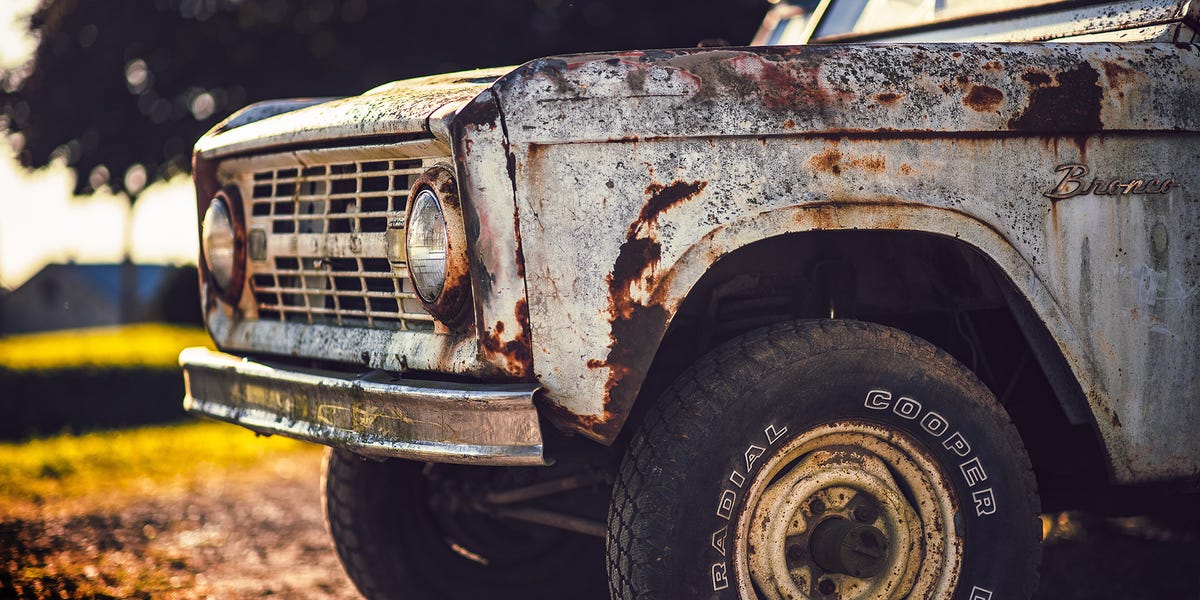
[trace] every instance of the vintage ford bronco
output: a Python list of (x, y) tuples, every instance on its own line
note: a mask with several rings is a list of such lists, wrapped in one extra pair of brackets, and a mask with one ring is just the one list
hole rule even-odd
[(551, 57), (516, 67), (402, 80), (351, 98), (268, 102), (243, 109), (202, 138), (195, 150), (205, 320), (220, 352), (191, 348), (182, 354), (188, 410), (253, 429), (329, 445), (324, 495), (329, 526), (344, 567), (365, 596), (402, 598), (552, 597), (608, 591), (615, 598), (1029, 598), (1037, 583), (1042, 511), (1081, 506), (1110, 511), (1196, 506), (1200, 466), (1200, 13), (1195, 0), (1058, 1), (1054, 0), (825, 0), (774, 6), (753, 45)]

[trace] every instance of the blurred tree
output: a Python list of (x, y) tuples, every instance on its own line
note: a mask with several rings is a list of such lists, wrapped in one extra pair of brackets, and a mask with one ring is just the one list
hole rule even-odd
[(0, 74), (0, 128), (7, 127), (23, 165), (36, 169), (61, 156), (76, 174), (76, 193), (85, 194), (106, 185), (135, 201), (142, 188), (156, 180), (188, 170), (191, 144), (219, 119), (248, 102), (277, 97), (349, 95), (397, 78), (515, 63), (550, 54), (596, 50), (695, 46), (701, 39), (722, 38), (741, 44), (749, 40), (767, 7), (763, 0), (525, 0), (498, 2), (473, 0), (44, 0), (30, 20), (30, 30), (40, 38), (33, 60), (17, 72)]

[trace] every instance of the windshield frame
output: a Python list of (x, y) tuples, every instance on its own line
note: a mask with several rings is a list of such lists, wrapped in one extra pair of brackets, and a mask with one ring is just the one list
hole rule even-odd
[(862, 42), (899, 36), (912, 33), (956, 27), (1000, 20), (1017, 18), (1097, 5), (1117, 3), (1112, 0), (1032, 0), (1022, 7), (997, 10), (983, 10), (894, 27), (881, 28), (857, 32), (844, 32), (819, 36), (816, 34), (830, 15), (829, 9), (836, 0), (822, 0), (808, 22), (802, 43), (811, 44)]

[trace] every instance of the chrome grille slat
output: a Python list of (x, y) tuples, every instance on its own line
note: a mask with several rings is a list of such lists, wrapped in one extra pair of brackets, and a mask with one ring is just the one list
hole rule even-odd
[(297, 156), (277, 155), (245, 159), (236, 173), (242, 183), (247, 228), (263, 230), (267, 239), (265, 256), (249, 261), (248, 271), (253, 300), (261, 320), (405, 330), (432, 330), (433, 320), (421, 304), (410, 281), (407, 265), (387, 261), (387, 229), (404, 226), (411, 183), (427, 169), (449, 157), (436, 156), (415, 158), (390, 156), (345, 156), (343, 152), (324, 163), (306, 154), (303, 165)]
[[(377, 311), (363, 311), (324, 309), (318, 308), (310, 309), (306, 309), (302, 307), (281, 307), (279, 310), (286, 313), (293, 313), (304, 314), (308, 312), (333, 315), (340, 314), (343, 316), (362, 316), (373, 315), (377, 317), (382, 316), (394, 316), (395, 313), (388, 313)], [(428, 315), (414, 314), (404, 314), (405, 318), (417, 320), (427, 320), (432, 321), (432, 317)]]

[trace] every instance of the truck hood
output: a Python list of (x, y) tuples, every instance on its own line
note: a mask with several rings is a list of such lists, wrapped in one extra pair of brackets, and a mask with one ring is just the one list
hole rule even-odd
[(301, 144), (306, 145), (333, 140), (385, 136), (429, 135), (437, 133), (439, 123), (430, 122), (452, 117), (456, 111), (513, 68), (501, 67), (424, 77), (394, 82), (377, 87), (357, 96), (343, 98), (295, 99), (261, 102), (242, 109), (218, 124), (197, 142), (195, 151), (201, 158), (210, 159)]

